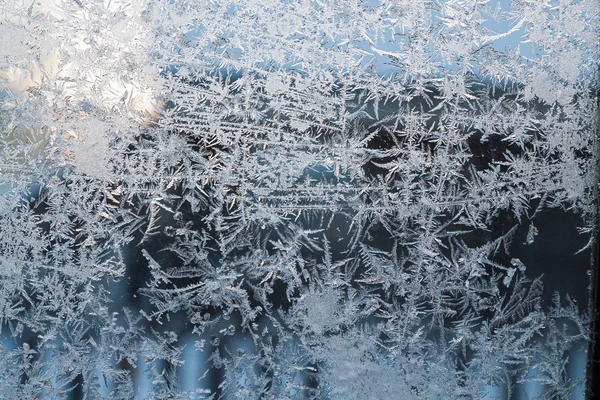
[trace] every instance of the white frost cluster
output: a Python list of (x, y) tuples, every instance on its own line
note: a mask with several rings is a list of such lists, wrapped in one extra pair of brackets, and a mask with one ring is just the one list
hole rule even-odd
[[(600, 10), (592, 0), (446, 0), (442, 1), (354, 0), (16, 0), (0, 0), (0, 320), (3, 346), (0, 352), (0, 399), (44, 398), (411, 399), (513, 398), (529, 380), (545, 387), (541, 398), (567, 398), (584, 386), (567, 371), (565, 354), (590, 339), (589, 314), (564, 293), (548, 301), (541, 281), (519, 256), (548, 235), (540, 221), (546, 213), (580, 218), (579, 232), (591, 236), (582, 253), (591, 247), (596, 219), (598, 104), (596, 91)], [(566, 267), (586, 271), (589, 265)]]

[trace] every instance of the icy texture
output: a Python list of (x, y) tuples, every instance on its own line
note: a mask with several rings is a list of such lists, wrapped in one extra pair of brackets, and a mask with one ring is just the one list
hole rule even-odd
[(0, 398), (7, 399), (97, 398), (360, 399), (408, 399), (511, 398), (528, 380), (541, 383), (545, 398), (569, 398), (584, 385), (567, 372), (569, 350), (589, 339), (589, 312), (564, 293), (548, 303), (541, 282), (514, 253), (517, 246), (531, 246), (545, 233), (537, 220), (548, 210), (580, 215), (579, 233), (593, 242), (596, 191), (597, 117), (596, 80), (600, 13), (596, 1), (374, 1), (348, 0), (122, 1), (49, 0), (34, 2), (0, 0), (0, 317), (3, 345), (0, 355)]

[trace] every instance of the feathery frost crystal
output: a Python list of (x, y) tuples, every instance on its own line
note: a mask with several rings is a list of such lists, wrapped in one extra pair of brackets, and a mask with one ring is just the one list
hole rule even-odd
[(545, 285), (552, 273), (540, 277), (553, 246), (573, 237), (581, 246), (562, 255), (560, 273), (589, 285), (590, 253), (596, 221), (598, 105), (594, 89), (598, 74), (600, 14), (597, 2), (586, 0), (449, 0), (445, 1), (331, 0), (105, 0), (0, 0), (0, 318), (3, 344), (0, 353), (0, 399), (134, 399), (472, 399), (515, 398), (531, 381), (540, 385), (539, 398), (566, 399), (584, 393), (583, 377), (570, 373), (575, 351), (590, 340), (588, 297)]

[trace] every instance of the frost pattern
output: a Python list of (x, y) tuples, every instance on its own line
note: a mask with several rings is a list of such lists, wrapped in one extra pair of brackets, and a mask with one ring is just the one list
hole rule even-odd
[[(544, 233), (538, 219), (549, 210), (580, 215), (579, 233), (591, 238), (582, 253), (594, 244), (598, 109), (594, 83), (597, 76), (599, 9), (594, 1), (389, 1), (385, 0), (43, 1), (0, 1), (0, 320), (4, 342), (0, 356), (0, 398), (127, 398), (143, 397), (143, 382), (150, 382), (147, 398), (313, 399), (512, 398), (526, 380), (542, 383), (546, 398), (566, 398), (584, 386), (567, 373), (565, 353), (590, 339), (588, 310), (563, 293), (546, 302), (542, 283), (515, 254), (520, 243), (531, 247)], [(187, 361), (195, 384), (181, 384)], [(193, 368), (187, 353), (204, 361)]]

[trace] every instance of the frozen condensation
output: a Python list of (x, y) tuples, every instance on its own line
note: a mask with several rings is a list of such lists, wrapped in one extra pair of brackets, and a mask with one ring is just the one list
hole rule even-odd
[[(584, 238), (579, 252), (588, 258), (596, 222), (598, 105), (596, 94), (599, 22), (598, 2), (587, 0), (449, 0), (445, 1), (283, 0), (109, 0), (0, 0), (0, 319), (3, 343), (0, 355), (0, 399), (133, 398), (168, 399), (468, 399), (515, 398), (531, 383), (540, 385), (539, 398), (564, 399), (583, 393), (584, 379), (568, 371), (569, 354), (590, 339), (588, 306), (565, 291), (548, 297), (540, 277), (520, 254), (549, 235), (543, 215), (578, 220), (562, 236)], [(566, 264), (564, 270), (585, 275), (591, 265)]]

